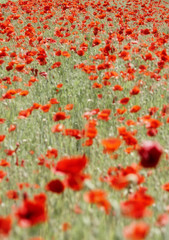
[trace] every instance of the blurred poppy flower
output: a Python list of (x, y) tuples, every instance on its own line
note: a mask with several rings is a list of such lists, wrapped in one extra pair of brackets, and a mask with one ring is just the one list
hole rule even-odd
[(166, 226), (169, 222), (169, 214), (165, 213), (161, 214), (160, 214), (157, 219), (157, 222), (156, 222), (159, 227), (161, 227)]
[(166, 182), (163, 186), (162, 184), (162, 189), (168, 192), (169, 192), (169, 182), (167, 184)]
[(19, 197), (18, 192), (14, 190), (9, 190), (9, 192), (8, 190), (6, 194), (9, 199), (12, 199), (17, 200)]
[(124, 237), (128, 240), (144, 240), (147, 236), (149, 232), (150, 228), (148, 224), (144, 222), (133, 222), (129, 225), (124, 227), (123, 233)]
[(1, 235), (8, 236), (11, 230), (12, 226), (12, 220), (11, 216), (7, 216), (7, 217), (0, 216), (0, 234), (1, 238), (3, 236)]
[(8, 132), (11, 132), (16, 130), (16, 125), (15, 124), (11, 124), (8, 130)]
[(32, 200), (26, 198), (23, 202), (21, 206), (17, 209), (15, 214), (18, 220), (18, 222), (19, 226), (24, 227), (30, 227), (43, 222), (47, 221), (47, 215), (45, 203), (46, 200), (42, 201), (42, 199), (41, 201), (38, 195), (33, 197), (35, 198)]
[(67, 118), (69, 118), (69, 117), (68, 115), (67, 117), (65, 112), (57, 112), (59, 113), (55, 113), (55, 115), (53, 117), (53, 121), (57, 121), (64, 120)]
[(136, 192), (129, 195), (128, 200), (124, 201), (120, 203), (121, 211), (124, 216), (136, 219), (139, 219), (150, 215), (151, 212), (146, 208), (154, 203), (154, 199), (150, 196), (145, 193), (147, 189), (143, 187), (140, 187)]
[(121, 104), (125, 105), (129, 102), (130, 98), (126, 97), (124, 99), (123, 97), (120, 101)]
[(120, 146), (122, 142), (119, 138), (107, 138), (109, 139), (104, 139), (102, 140), (102, 144), (104, 148), (104, 153), (111, 153), (117, 150)]
[(163, 152), (163, 150), (161, 146), (158, 142), (148, 141), (146, 141), (139, 147), (138, 152), (138, 153), (140, 157), (140, 165), (145, 168), (155, 168), (159, 162), (160, 160), (160, 158)]
[(4, 135), (0, 135), (0, 142), (3, 142), (6, 136)]
[(107, 215), (110, 212), (111, 208), (110, 202), (107, 199), (107, 194), (104, 190), (98, 189), (94, 189), (96, 190), (90, 190), (90, 191), (85, 193), (84, 196), (84, 200), (89, 203), (94, 204), (95, 204), (100, 208), (104, 209)]
[(57, 179), (50, 181), (46, 186), (45, 188), (46, 190), (54, 193), (61, 194), (64, 190), (65, 186), (64, 188), (64, 185), (61, 180)]
[(65, 174), (77, 174), (81, 172), (86, 166), (88, 162), (88, 160), (86, 156), (84, 155), (80, 156), (68, 157), (65, 157), (61, 158), (61, 160), (57, 162), (56, 167), (56, 171), (63, 172)]

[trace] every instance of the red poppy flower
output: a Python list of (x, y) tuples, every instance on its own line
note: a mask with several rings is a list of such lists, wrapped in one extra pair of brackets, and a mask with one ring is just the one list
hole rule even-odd
[(61, 62), (55, 62), (51, 67), (52, 69), (57, 68), (61, 66)]
[(129, 102), (130, 98), (126, 97), (124, 99), (123, 97), (120, 101), (121, 104), (125, 105)]
[(114, 92), (115, 91), (122, 91), (123, 89), (124, 88), (120, 85), (116, 85), (112, 88)]
[(53, 133), (58, 132), (62, 132), (64, 129), (64, 125), (62, 124), (58, 124), (54, 126), (53, 126), (51, 130), (52, 130)]
[(83, 56), (85, 53), (85, 51), (84, 51), (80, 49), (80, 50), (77, 51), (77, 53), (79, 56)]
[(169, 192), (169, 182), (167, 184), (166, 182), (163, 186), (162, 184), (162, 189), (168, 192)]
[(82, 136), (80, 135), (82, 135), (80, 130), (76, 129), (65, 129), (63, 133), (63, 135), (75, 137), (77, 139), (81, 139)]
[(58, 156), (58, 152), (57, 149), (52, 148), (52, 149), (47, 151), (46, 156), (48, 158), (56, 158)]
[(51, 100), (50, 98), (50, 104), (59, 104), (58, 100), (56, 98), (52, 98)]
[(161, 146), (158, 142), (149, 141), (145, 141), (140, 147), (138, 150), (138, 153), (140, 157), (140, 165), (144, 167), (145, 168), (155, 168), (159, 162), (160, 160), (160, 158), (163, 152), (163, 150)]
[(159, 215), (157, 219), (157, 225), (160, 227), (166, 226), (169, 222), (169, 215), (166, 213), (162, 213), (164, 214)]
[(97, 122), (93, 120), (89, 121), (89, 122), (85, 127), (85, 137), (89, 137), (91, 139), (95, 138), (97, 136), (97, 132), (96, 125)]
[(111, 113), (111, 110), (109, 109), (105, 109), (101, 111), (97, 114), (99, 115), (96, 117), (100, 120), (108, 121), (110, 118), (109, 117)]
[(44, 105), (40, 107), (41, 110), (46, 113), (47, 112), (50, 110), (51, 106), (50, 102), (49, 104)]
[(147, 135), (151, 137), (153, 137), (157, 135), (158, 131), (159, 130), (155, 128), (151, 128), (147, 130)]
[(87, 191), (84, 195), (84, 200), (89, 203), (94, 204), (96, 204), (99, 208), (103, 208), (107, 214), (110, 212), (111, 206), (108, 200), (107, 199), (107, 194), (104, 190), (98, 189), (94, 190), (92, 190), (88, 192)]
[(70, 188), (75, 191), (78, 191), (82, 189), (83, 187), (83, 183), (86, 179), (90, 179), (90, 176), (82, 173), (77, 173), (79, 174), (69, 174), (66, 178), (64, 182), (66, 186), (66, 187)]
[(140, 91), (139, 87), (135, 86), (130, 92), (130, 95), (137, 95)]
[(8, 236), (11, 230), (12, 224), (12, 218), (10, 216), (4, 217), (0, 216), (0, 235), (3, 235)]
[(6, 120), (7, 119), (0, 118), (0, 124), (3, 124)]
[(9, 199), (12, 199), (17, 200), (19, 196), (17, 191), (13, 190), (9, 190), (6, 194)]
[(148, 234), (150, 229), (149, 225), (143, 222), (132, 222), (132, 223), (124, 228), (123, 233), (124, 237), (128, 240), (144, 240)]
[(17, 130), (16, 129), (16, 125), (15, 124), (11, 124), (8, 130), (10, 132)]
[(16, 65), (15, 69), (20, 72), (24, 69), (25, 65), (26, 64), (19, 64), (17, 65)]
[(9, 161), (8, 163), (6, 159), (1, 159), (0, 162), (0, 166), (5, 167), (9, 167), (10, 165)]
[(65, 120), (66, 118), (70, 118), (69, 117), (68, 115), (67, 117), (65, 112), (60, 112), (56, 113), (53, 117), (53, 120), (56, 121)]
[(86, 156), (84, 155), (80, 156), (70, 157), (65, 157), (61, 158), (61, 160), (57, 162), (56, 167), (56, 171), (62, 172), (66, 174), (77, 174), (81, 172), (86, 166), (88, 162), (88, 160)]
[(4, 135), (0, 135), (0, 142), (3, 142), (6, 136)]
[(45, 187), (47, 191), (50, 191), (54, 193), (61, 194), (64, 190), (65, 186), (64, 188), (64, 185), (61, 180), (57, 179), (51, 181), (45, 186), (47, 187)]
[(39, 198), (35, 198), (35, 196), (33, 200), (27, 199), (24, 200), (21, 206), (17, 209), (16, 213), (15, 213), (18, 220), (18, 224), (22, 227), (30, 227), (43, 222), (47, 221), (47, 214), (46, 210), (45, 201), (41, 201)]
[(120, 139), (116, 138), (107, 138), (109, 139), (104, 139), (102, 140), (102, 144), (104, 147), (104, 153), (111, 153), (117, 150), (120, 146), (122, 142)]
[(124, 216), (130, 217), (135, 219), (139, 219), (144, 217), (150, 215), (150, 211), (148, 211), (147, 207), (152, 205), (154, 203), (154, 199), (150, 196), (145, 193), (147, 189), (142, 187), (141, 187), (134, 193), (130, 194), (128, 200), (121, 202), (121, 211)]
[(67, 104), (64, 109), (66, 110), (70, 110), (69, 111), (73, 109), (74, 105), (72, 104)]
[(139, 111), (141, 108), (139, 105), (134, 105), (130, 110), (131, 113), (135, 113)]

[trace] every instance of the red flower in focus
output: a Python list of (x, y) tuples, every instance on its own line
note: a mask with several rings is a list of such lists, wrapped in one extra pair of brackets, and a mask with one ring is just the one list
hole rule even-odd
[(158, 142), (149, 141), (145, 141), (140, 147), (138, 150), (138, 154), (139, 154), (141, 159), (140, 161), (140, 165), (145, 168), (155, 168), (157, 165), (163, 152), (163, 150), (161, 146)]
[(143, 222), (132, 222), (131, 224), (125, 227), (123, 233), (125, 238), (129, 240), (141, 240), (145, 239), (149, 232), (150, 227), (149, 226), (149, 225)]
[(41, 196), (40, 198), (38, 194), (37, 196), (35, 196), (33, 200), (28, 199), (26, 198), (23, 202), (23, 203), (17, 210), (15, 214), (18, 219), (18, 224), (22, 227), (30, 227), (43, 222), (47, 221), (47, 215), (45, 203), (46, 199), (44, 200), (43, 198), (41, 201)]

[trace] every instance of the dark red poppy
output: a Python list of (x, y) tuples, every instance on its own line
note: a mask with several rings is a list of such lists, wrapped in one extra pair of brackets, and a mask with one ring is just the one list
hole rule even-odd
[(124, 99), (123, 97), (120, 101), (121, 104), (125, 105), (129, 102), (130, 98), (126, 97)]
[(144, 167), (145, 168), (155, 168), (159, 162), (160, 160), (160, 158), (163, 152), (163, 150), (161, 146), (158, 142), (150, 141), (145, 141), (140, 147), (138, 150), (138, 153), (140, 157), (140, 165)]
[(61, 194), (64, 190), (65, 186), (64, 188), (64, 185), (61, 180), (57, 179), (51, 181), (45, 186), (47, 187), (45, 187), (47, 191), (50, 191), (54, 193)]
[(56, 121), (64, 120), (70, 116), (66, 116), (66, 113), (64, 112), (59, 112), (57, 113), (53, 116), (53, 120)]

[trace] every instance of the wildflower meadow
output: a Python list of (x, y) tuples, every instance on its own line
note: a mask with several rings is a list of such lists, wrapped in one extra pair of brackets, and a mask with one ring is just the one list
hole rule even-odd
[(19, 240), (169, 240), (169, 2), (165, 0), (26, 0), (9, 1), (0, 0), (0, 7), (0, 239)]

